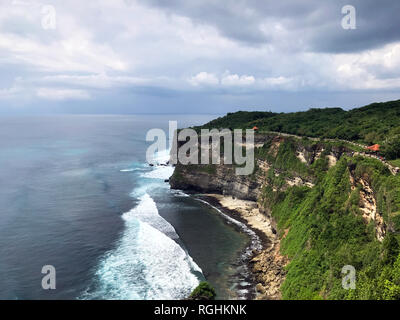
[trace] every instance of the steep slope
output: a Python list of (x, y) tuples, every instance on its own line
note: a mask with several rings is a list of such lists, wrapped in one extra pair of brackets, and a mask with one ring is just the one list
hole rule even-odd
[[(392, 174), (383, 163), (375, 159), (357, 156), (355, 145), (332, 141), (314, 141), (263, 133), (256, 135), (256, 168), (253, 174), (248, 176), (236, 176), (233, 170), (236, 165), (177, 165), (170, 182), (173, 188), (209, 193), (218, 193), (248, 200), (257, 200), (259, 211), (271, 220), (277, 232), (277, 243), (255, 256), (253, 270), (257, 276), (260, 292), (271, 292), (271, 286), (280, 286), (280, 295), (285, 299), (385, 299), (400, 298), (400, 262), (397, 230), (400, 230), (400, 176)], [(356, 290), (342, 289), (342, 268), (345, 264), (354, 266), (357, 272)]]

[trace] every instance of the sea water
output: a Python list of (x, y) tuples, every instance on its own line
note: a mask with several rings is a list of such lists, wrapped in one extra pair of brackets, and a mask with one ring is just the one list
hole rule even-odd
[[(150, 167), (146, 162), (145, 156), (148, 145), (145, 140), (146, 132), (153, 128), (168, 129), (168, 120), (177, 120), (180, 127), (205, 123), (216, 116), (140, 115), (119, 116), (115, 115), (62, 115), (35, 117), (1, 117), (0, 122), (0, 299), (184, 299), (205, 278), (215, 286), (220, 298), (235, 298), (234, 290), (235, 262), (248, 243), (248, 237), (226, 224), (217, 211), (176, 190), (171, 190), (165, 181), (173, 173), (173, 167), (165, 166)], [(44, 290), (40, 284), (44, 275), (40, 272), (45, 264), (56, 268), (56, 290)], [(168, 151), (158, 153), (159, 164), (165, 164), (168, 159)]]

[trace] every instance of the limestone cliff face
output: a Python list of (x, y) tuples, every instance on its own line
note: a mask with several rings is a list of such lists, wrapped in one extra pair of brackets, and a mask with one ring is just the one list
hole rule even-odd
[(260, 182), (256, 179), (245, 176), (239, 176), (235, 174), (235, 168), (231, 165), (213, 165), (215, 166), (191, 165), (184, 166), (178, 164), (173, 175), (170, 180), (170, 184), (173, 189), (177, 189), (205, 193), (215, 193), (234, 196), (240, 199), (256, 201), (260, 191)]
[(387, 230), (387, 226), (382, 216), (378, 211), (377, 206), (377, 202), (374, 190), (373, 189), (370, 184), (368, 175), (364, 175), (358, 178), (354, 176), (353, 172), (350, 170), (350, 180), (352, 191), (359, 187), (359, 210), (363, 218), (366, 223), (370, 223), (372, 221), (375, 225), (375, 231), (377, 239), (382, 242), (386, 234)]
[[(170, 179), (170, 188), (203, 193), (215, 193), (232, 196), (244, 200), (257, 201), (263, 182), (263, 170), (257, 170), (251, 175), (236, 175), (234, 165), (221, 164), (217, 165), (183, 165), (178, 163), (175, 168), (175, 172)], [(254, 142), (255, 147), (261, 147), (273, 137), (268, 135), (256, 135)], [(268, 169), (268, 164), (257, 163), (262, 167), (264, 165), (264, 169)], [(178, 149), (185, 142), (178, 142)]]
[[(296, 173), (286, 176), (284, 170), (273, 168), (274, 157), (277, 156), (280, 146), (286, 140), (294, 138), (275, 135), (263, 135), (259, 134), (255, 136), (254, 144), (255, 148), (263, 148), (266, 144), (268, 147), (268, 151), (271, 156), (269, 160), (255, 157), (255, 170), (253, 174), (247, 176), (235, 175), (235, 165), (187, 165), (177, 164), (173, 175), (170, 180), (170, 184), (173, 189), (177, 189), (205, 193), (216, 193), (233, 196), (243, 200), (257, 201), (262, 189), (268, 182), (267, 176), (272, 169), (274, 177), (285, 176), (285, 181), (281, 188), (283, 190), (294, 185), (301, 186), (314, 187), (313, 176), (296, 175)], [(323, 144), (302, 144), (301, 141), (296, 144), (296, 149), (292, 151), (298, 159), (307, 166), (311, 165), (317, 160), (321, 158), (323, 154), (329, 159), (329, 166), (335, 165), (342, 155), (346, 154), (350, 155), (352, 152), (342, 147), (334, 147), (327, 153)], [(179, 143), (178, 148), (183, 144)]]

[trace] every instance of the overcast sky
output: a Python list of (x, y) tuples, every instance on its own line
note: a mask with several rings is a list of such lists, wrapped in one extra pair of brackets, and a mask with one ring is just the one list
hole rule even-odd
[[(346, 109), (378, 101), (400, 99), (400, 0), (336, 0), (129, 0), (69, 1), (0, 0), (0, 113), (49, 113), (54, 112), (91, 113), (222, 113), (239, 110), (261, 110), (284, 111), (306, 110), (311, 107), (342, 107)], [(352, 5), (356, 10), (356, 29), (343, 29), (342, 24), (344, 5)]]

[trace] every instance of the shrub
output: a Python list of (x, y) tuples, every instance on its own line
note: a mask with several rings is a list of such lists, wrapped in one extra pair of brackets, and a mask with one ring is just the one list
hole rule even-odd
[(214, 289), (208, 282), (204, 281), (202, 281), (193, 291), (190, 296), (190, 299), (197, 300), (214, 300), (216, 296), (216, 293)]

